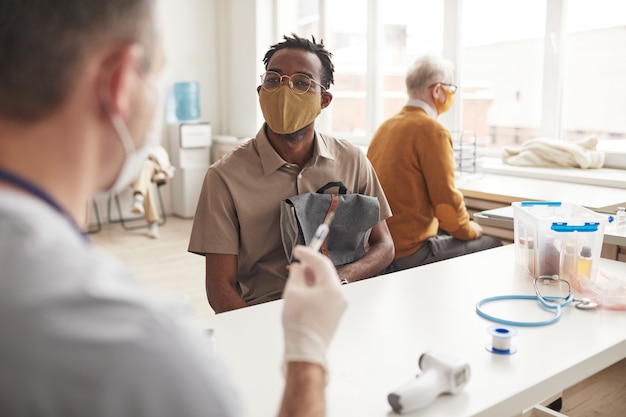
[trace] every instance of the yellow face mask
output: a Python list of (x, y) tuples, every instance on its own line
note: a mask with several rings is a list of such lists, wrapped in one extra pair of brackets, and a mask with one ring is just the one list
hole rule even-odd
[(290, 87), (284, 85), (276, 90), (272, 91), (261, 89), (259, 95), (260, 106), (265, 120), (272, 131), (279, 134), (288, 134), (293, 133), (312, 123), (321, 111), (321, 103), (320, 94), (309, 92), (302, 94), (295, 94)]
[(449, 110), (453, 104), (454, 100), (454, 93), (452, 93), (445, 88), (442, 87), (443, 90), (446, 98), (444, 102), (442, 103), (438, 103), (440, 102), (436, 99), (435, 98), (435, 102), (437, 106), (437, 110), (439, 114), (441, 114)]

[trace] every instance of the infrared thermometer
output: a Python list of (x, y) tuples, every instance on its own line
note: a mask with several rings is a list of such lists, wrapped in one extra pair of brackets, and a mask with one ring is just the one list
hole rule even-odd
[(441, 353), (431, 352), (425, 352), (419, 357), (418, 364), (422, 372), (414, 379), (388, 394), (388, 401), (394, 411), (401, 414), (407, 413), (423, 407), (429, 404), (441, 394), (458, 394), (469, 381), (470, 373), (469, 364)]

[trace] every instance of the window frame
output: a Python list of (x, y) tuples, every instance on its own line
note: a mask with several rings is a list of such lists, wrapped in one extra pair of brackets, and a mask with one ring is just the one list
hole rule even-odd
[[(544, 90), (540, 130), (543, 136), (559, 137), (561, 130), (562, 70), (563, 60), (562, 47), (563, 19), (566, 3), (562, 0), (547, 0), (544, 52), (545, 57), (543, 73)], [(366, 75), (366, 118), (365, 137), (351, 137), (356, 144), (367, 146), (376, 129), (384, 120), (384, 75), (380, 58), (382, 47), (382, 25), (380, 9), (383, 5), (383, 0), (367, 0), (367, 41), (368, 49)], [(459, 79), (462, 72), (461, 51), (462, 45), (461, 38), (463, 19), (462, 12), (464, 0), (444, 0), (444, 23), (443, 56), (455, 63), (455, 79)], [(449, 130), (460, 131), (463, 118), (462, 106), (453, 106), (450, 112), (442, 115), (440, 120)], [(327, 0), (318, 0), (320, 12), (320, 37), (325, 39), (328, 16)], [(329, 131), (332, 125), (332, 115), (320, 118), (320, 128)], [(461, 87), (455, 95), (460, 104), (463, 100), (463, 92)]]
[[(546, 0), (546, 20), (544, 34), (544, 44), (543, 81), (539, 132), (541, 136), (558, 138), (563, 137), (562, 105), (564, 81), (563, 72), (565, 48), (566, 0)], [(367, 41), (365, 107), (366, 124), (364, 136), (357, 134), (347, 138), (357, 145), (367, 147), (377, 127), (384, 122), (384, 72), (382, 66), (383, 26), (381, 8), (385, 7), (382, 0), (367, 0)], [(455, 63), (455, 79), (460, 80), (463, 69), (461, 36), (463, 21), (463, 7), (465, 0), (444, 0), (443, 11), (443, 57)], [(461, 131), (463, 124), (462, 106), (457, 105), (441, 116), (440, 120), (450, 131)], [(328, 0), (317, 0), (319, 7), (319, 36), (323, 39), (327, 38), (327, 23), (329, 19)], [(318, 119), (318, 128), (332, 134), (332, 112), (323, 112)], [(456, 94), (456, 101), (463, 103), (463, 89), (459, 88)], [(276, 19), (272, 29), (276, 33), (279, 26)], [(492, 149), (486, 152), (494, 156), (499, 150)], [(271, 0), (277, 6), (278, 0)]]

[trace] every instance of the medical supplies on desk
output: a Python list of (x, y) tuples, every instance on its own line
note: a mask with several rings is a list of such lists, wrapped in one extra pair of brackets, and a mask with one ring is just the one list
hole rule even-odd
[(512, 204), (514, 211), (514, 231), (516, 262), (526, 270), (532, 278), (544, 275), (557, 275), (561, 278), (568, 280), (575, 290), (580, 288), (579, 281), (582, 277), (593, 282), (596, 278), (603, 238), (606, 217), (585, 208), (573, 204), (557, 202), (516, 202)]
[(403, 385), (388, 395), (388, 401), (395, 413), (404, 414), (425, 407), (442, 394), (459, 394), (468, 383), (470, 376), (470, 367), (467, 362), (440, 352), (427, 351), (419, 357), (418, 364), (422, 372), (414, 379)]
[(589, 298), (606, 308), (626, 309), (626, 301), (618, 297), (626, 295), (626, 282), (622, 282), (616, 277), (608, 277), (598, 269), (607, 216), (592, 211), (577, 205), (558, 202), (516, 202), (512, 204), (514, 211), (514, 231), (516, 263), (534, 279), (540, 276), (556, 276), (569, 282), (573, 290), (585, 297)]

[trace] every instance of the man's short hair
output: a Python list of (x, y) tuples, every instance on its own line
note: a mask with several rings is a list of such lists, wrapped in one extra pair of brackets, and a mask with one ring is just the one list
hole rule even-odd
[(145, 55), (140, 70), (147, 70), (153, 58), (155, 31), (154, 19), (155, 7), (154, 0), (1, 0), (0, 8), (0, 116), (23, 121), (34, 121), (48, 114), (64, 101), (86, 56), (103, 45), (110, 42), (131, 43), (137, 42), (143, 45)]
[(422, 94), (432, 85), (439, 82), (453, 82), (454, 72), (453, 64), (449, 61), (437, 56), (431, 55), (427, 55), (417, 59), (407, 71), (406, 80), (406, 85), (407, 91), (410, 97)]
[(263, 62), (266, 69), (271, 58), (276, 51), (289, 48), (296, 49), (301, 49), (316, 54), (322, 63), (323, 71), (321, 78), (321, 84), (326, 90), (330, 88), (330, 85), (334, 83), (334, 66), (331, 60), (332, 55), (333, 54), (326, 50), (322, 39), (319, 43), (317, 43), (314, 36), (311, 36), (311, 40), (305, 39), (293, 33), (291, 38), (286, 35), (283, 36), (284, 40), (282, 42), (272, 45), (263, 58)]

